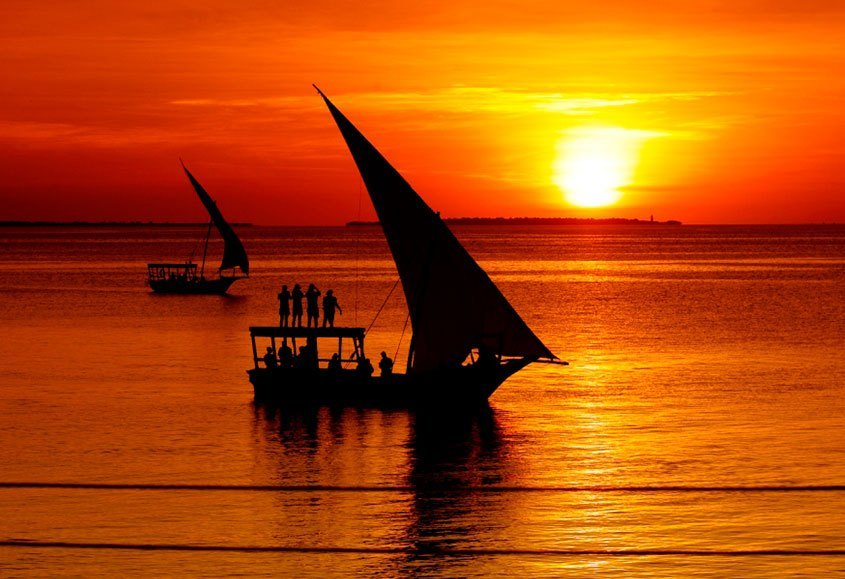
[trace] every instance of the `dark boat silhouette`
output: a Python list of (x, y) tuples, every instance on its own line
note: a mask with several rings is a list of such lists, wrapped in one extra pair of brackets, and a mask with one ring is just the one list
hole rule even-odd
[[(230, 225), (223, 217), (215, 202), (182, 162), (182, 167), (198, 196), (209, 214), (210, 220), (206, 235), (202, 261), (199, 267), (189, 259), (183, 263), (149, 263), (147, 281), (152, 290), (157, 293), (188, 294), (224, 294), (235, 281), (249, 276), (249, 261), (242, 243)], [(205, 267), (209, 239), (211, 234), (212, 226), (216, 227), (224, 242), (223, 258), (215, 278), (205, 278)]]
[[(406, 372), (372, 376), (364, 368), (352, 368), (366, 358), (364, 347), (364, 328), (315, 328), (260, 326), (250, 327), (255, 367), (248, 372), (257, 400), (281, 400), (326, 404), (431, 405), (483, 404), (508, 377), (533, 362), (543, 361), (564, 364), (542, 343), (440, 218), (349, 120), (319, 90), (352, 155), (374, 205), (398, 271), (408, 307), (412, 332)], [(294, 353), (304, 341), (309, 356), (292, 367), (277, 366), (275, 354), (289, 347)], [(329, 357), (317, 355), (326, 343), (346, 367), (328, 368)], [(267, 344), (268, 363), (259, 354), (259, 342)], [(344, 342), (351, 351), (344, 358)]]

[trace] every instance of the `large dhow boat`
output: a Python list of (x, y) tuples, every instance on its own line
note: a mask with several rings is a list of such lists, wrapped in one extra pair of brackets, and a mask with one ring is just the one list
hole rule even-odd
[[(214, 201), (182, 162), (182, 167), (195, 191), (209, 214), (210, 219), (204, 243), (202, 262), (199, 266), (190, 259), (183, 263), (148, 263), (147, 283), (154, 292), (174, 294), (225, 294), (235, 281), (248, 277), (249, 271), (249, 262), (243, 244), (231, 226), (225, 219)], [(212, 227), (216, 228), (224, 242), (224, 247), (222, 261), (218, 269), (216, 278), (205, 276), (205, 267)]]
[[(373, 376), (373, 365), (366, 359), (363, 328), (310, 328), (264, 326), (250, 327), (255, 368), (247, 370), (257, 399), (339, 405), (366, 404), (397, 406), (483, 404), (508, 377), (533, 362), (563, 363), (542, 343), (444, 223), (382, 155), (318, 88), (354, 159), (376, 211), (397, 268), (409, 311), (412, 333), (406, 371)], [(290, 360), (293, 352), (301, 352), (300, 357)]]

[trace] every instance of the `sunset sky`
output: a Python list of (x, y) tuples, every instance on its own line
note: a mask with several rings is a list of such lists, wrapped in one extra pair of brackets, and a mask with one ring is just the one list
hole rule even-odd
[(423, 2), (156, 1), (149, 2), (4, 0), (0, 20), (0, 202), (0, 219), (203, 221), (205, 214), (178, 165), (181, 156), (231, 220), (268, 224), (336, 224), (373, 215), (366, 200), (358, 210), (362, 184), (337, 130), (310, 83), (315, 82), (443, 216), (614, 216), (681, 220), (688, 223), (845, 222), (845, 3), (840, 0), (671, 0)]

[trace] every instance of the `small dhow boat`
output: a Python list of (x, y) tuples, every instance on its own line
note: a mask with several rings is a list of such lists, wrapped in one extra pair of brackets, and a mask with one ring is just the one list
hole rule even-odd
[[(189, 259), (186, 263), (149, 263), (147, 283), (155, 293), (191, 294), (225, 294), (231, 285), (239, 279), (249, 277), (249, 262), (244, 246), (230, 225), (223, 217), (215, 202), (182, 162), (182, 167), (197, 194), (210, 216), (210, 221), (206, 235), (202, 261), (199, 267)], [(223, 255), (217, 278), (205, 278), (205, 265), (212, 226), (216, 227), (224, 242)]]
[[(412, 334), (406, 372), (375, 375), (364, 349), (364, 328), (312, 328), (262, 326), (250, 327), (255, 367), (247, 371), (257, 400), (275, 400), (325, 404), (363, 404), (407, 406), (483, 404), (508, 377), (533, 362), (541, 361), (564, 364), (542, 343), (440, 218), (349, 120), (319, 90), (354, 159), (376, 211), (397, 268), (409, 310)], [(349, 344), (348, 355), (344, 358), (344, 341)]]

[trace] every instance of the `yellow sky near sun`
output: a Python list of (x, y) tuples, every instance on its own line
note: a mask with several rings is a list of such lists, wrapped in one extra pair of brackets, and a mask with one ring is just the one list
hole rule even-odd
[[(0, 90), (0, 219), (189, 219), (201, 216), (175, 161), (181, 155), (233, 219), (267, 223), (340, 223), (354, 217), (359, 184), (353, 165), (310, 83), (317, 82), (427, 199), (445, 215), (570, 215), (677, 218), (689, 222), (843, 221), (845, 215), (840, 167), (845, 154), (841, 38), (845, 13), (837, 1), (658, 2), (645, 11), (639, 2), (616, 0), (593, 5), (564, 2), (367, 3), (337, 2), (300, 4), (256, 1), (191, 3), (182, 1), (123, 5), (97, 0), (75, 3), (8, 1), (0, 24), (0, 70), (7, 81)], [(588, 175), (607, 179), (607, 170), (618, 174), (603, 187), (619, 194), (618, 202), (607, 208), (578, 208), (560, 190), (567, 181), (589, 192), (597, 188)]]

